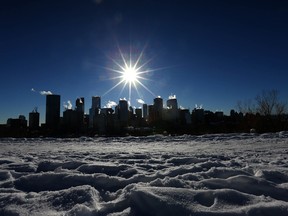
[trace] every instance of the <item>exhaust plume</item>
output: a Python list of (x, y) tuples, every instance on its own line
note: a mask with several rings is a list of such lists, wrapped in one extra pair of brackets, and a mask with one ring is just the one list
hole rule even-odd
[(140, 99), (137, 99), (137, 102), (140, 104), (145, 104), (144, 100)]
[(39, 93), (42, 95), (52, 95), (52, 92), (50, 91), (40, 91)]

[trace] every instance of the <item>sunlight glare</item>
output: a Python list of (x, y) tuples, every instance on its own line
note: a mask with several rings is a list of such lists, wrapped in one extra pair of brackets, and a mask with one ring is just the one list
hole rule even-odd
[(112, 58), (110, 58), (118, 68), (117, 69), (111, 68), (105, 68), (120, 75), (112, 78), (110, 79), (119, 79), (119, 82), (117, 83), (104, 94), (105, 95), (122, 84), (122, 89), (120, 93), (122, 93), (125, 88), (128, 87), (129, 101), (131, 101), (131, 97), (133, 90), (138, 94), (138, 97), (141, 97), (138, 87), (140, 86), (150, 93), (154, 96), (156, 95), (142, 82), (145, 80), (150, 80), (144, 77), (145, 75), (159, 69), (144, 69), (144, 67), (152, 60), (150, 59), (147, 61), (143, 62), (143, 58), (144, 48), (133, 61), (133, 56), (130, 49), (130, 53), (127, 55), (131, 58), (125, 58), (124, 54), (122, 52), (119, 47), (120, 61)]
[(129, 67), (131, 66), (124, 68), (123, 74), (122, 77), (123, 81), (126, 81), (124, 82), (131, 84), (129, 83), (133, 83), (134, 85), (135, 81), (139, 80), (138, 79), (138, 74), (137, 69), (136, 69), (133, 67)]

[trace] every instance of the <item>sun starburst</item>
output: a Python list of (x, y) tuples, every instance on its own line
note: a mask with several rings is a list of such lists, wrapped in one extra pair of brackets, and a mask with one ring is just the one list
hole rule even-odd
[(144, 76), (156, 69), (145, 69), (146, 65), (152, 60), (150, 59), (148, 60), (143, 62), (143, 61), (144, 48), (138, 55), (131, 52), (131, 48), (128, 57), (129, 55), (128, 59), (121, 50), (119, 47), (120, 60), (117, 60), (113, 58), (109, 58), (113, 61), (115, 67), (113, 68), (106, 67), (107, 70), (114, 72), (119, 75), (114, 76), (110, 79), (115, 79), (119, 80), (115, 85), (106, 92), (103, 94), (105, 95), (113, 90), (118, 87), (122, 85), (122, 91), (121, 89), (120, 94), (125, 90), (123, 89), (128, 88), (129, 95), (129, 101), (131, 101), (131, 96), (133, 91), (137, 92), (138, 97), (141, 97), (139, 90), (140, 86), (154, 96), (156, 95), (143, 83), (146, 80), (150, 80)]

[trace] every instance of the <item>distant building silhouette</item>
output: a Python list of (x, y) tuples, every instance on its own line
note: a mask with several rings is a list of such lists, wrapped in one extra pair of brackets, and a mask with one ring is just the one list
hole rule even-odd
[(128, 124), (129, 115), (128, 104), (127, 100), (120, 100), (119, 103), (118, 108), (118, 112), (120, 124), (122, 126), (127, 126)]
[(65, 128), (64, 128), (66, 132), (80, 132), (83, 126), (84, 117), (83, 113), (76, 110), (68, 109), (63, 112), (63, 121)]
[(154, 105), (153, 111), (154, 121), (158, 121), (157, 122), (162, 120), (163, 114), (163, 99), (159, 97), (158, 97), (154, 99), (154, 102), (153, 107)]
[(97, 109), (101, 109), (101, 97), (99, 96), (93, 96), (92, 99), (92, 108)]
[(173, 99), (168, 99), (167, 102), (167, 107), (168, 109), (177, 110), (178, 108), (178, 103), (176, 98), (171, 98)]
[(172, 98), (174, 99), (168, 99), (167, 102), (167, 109), (165, 111), (165, 115), (163, 117), (164, 120), (169, 121), (175, 121), (173, 122), (178, 123), (177, 121), (179, 120), (179, 116), (178, 103), (176, 98)]
[(83, 112), (84, 114), (85, 108), (85, 102), (84, 97), (80, 97), (82, 98), (77, 98), (76, 101), (76, 111), (81, 112)]
[(7, 126), (12, 129), (22, 129), (27, 128), (27, 121), (24, 115), (19, 115), (19, 117), (14, 119), (15, 118), (9, 118), (7, 121)]
[(142, 106), (143, 110), (143, 118), (146, 119), (147, 119), (148, 115), (148, 108), (147, 104), (143, 104), (143, 108)]
[(36, 108), (31, 112), (29, 114), (29, 128), (33, 130), (39, 129), (40, 117), (40, 115), (38, 111), (37, 112), (37, 108)]
[(191, 116), (189, 110), (190, 109), (180, 109), (180, 124), (183, 125), (190, 125), (191, 123)]
[(137, 119), (142, 118), (142, 109), (140, 108), (136, 108), (135, 111), (136, 118), (139, 118)]
[(51, 129), (55, 129), (59, 126), (60, 120), (60, 95), (46, 95), (46, 127)]
[(154, 107), (154, 105), (148, 105), (148, 120), (149, 124), (151, 124), (155, 122)]
[(100, 114), (101, 106), (101, 97), (97, 96), (93, 96), (92, 99), (92, 106), (89, 110), (89, 128), (93, 128), (94, 127), (94, 123), (96, 120), (95, 116)]

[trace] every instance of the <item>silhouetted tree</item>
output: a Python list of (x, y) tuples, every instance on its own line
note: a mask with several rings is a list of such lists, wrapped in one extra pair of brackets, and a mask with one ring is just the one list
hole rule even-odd
[(256, 96), (255, 101), (256, 99), (256, 107), (257, 112), (261, 114), (266, 116), (276, 114), (276, 115), (280, 115), (284, 113), (286, 108), (286, 104), (280, 101), (279, 100), (279, 93), (277, 90), (273, 89), (269, 91), (262, 91), (262, 93)]
[(247, 100), (243, 101), (238, 101), (237, 103), (237, 107), (239, 111), (240, 112), (245, 114), (250, 113), (248, 114), (256, 113), (255, 103), (254, 105), (252, 101), (253, 100)]

